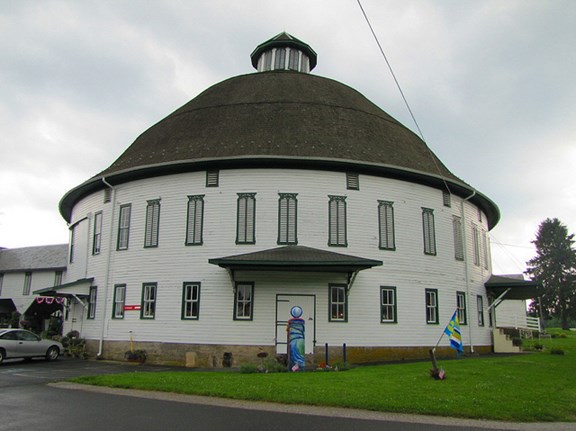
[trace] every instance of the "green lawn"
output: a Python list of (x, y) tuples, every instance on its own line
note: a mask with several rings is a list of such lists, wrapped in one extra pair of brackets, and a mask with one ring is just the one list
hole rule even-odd
[[(428, 376), (430, 364), (425, 362), (359, 367), (343, 372), (276, 373), (270, 374), (242, 374), (238, 372), (190, 372), (134, 373), (76, 378), (73, 382), (114, 387), (162, 391), (250, 400), (357, 408), (377, 411), (410, 413), (512, 421), (576, 421), (576, 333), (565, 331), (566, 337), (543, 341), (544, 351), (519, 355), (440, 361), (439, 365), (446, 370), (447, 380), (437, 381)], [(564, 349), (565, 355), (550, 355), (550, 349)]]

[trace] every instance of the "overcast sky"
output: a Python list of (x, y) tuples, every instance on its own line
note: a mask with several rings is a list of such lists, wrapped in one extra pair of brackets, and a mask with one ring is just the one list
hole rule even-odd
[[(58, 203), (63, 194), (109, 166), (139, 134), (208, 87), (232, 76), (253, 72), (249, 56), (257, 45), (285, 30), (311, 45), (318, 54), (318, 65), (313, 72), (354, 87), (410, 129), (417, 131), (355, 0), (181, 0), (81, 0), (0, 0), (0, 246), (11, 248), (68, 242), (68, 228), (58, 211)], [(574, 234), (576, 225), (576, 0), (435, 0), (361, 0), (429, 146), (455, 174), (497, 203), (503, 216), (491, 235), (494, 273), (520, 273), (526, 269), (525, 262), (536, 254), (531, 244), (539, 223), (548, 217), (558, 217)]]

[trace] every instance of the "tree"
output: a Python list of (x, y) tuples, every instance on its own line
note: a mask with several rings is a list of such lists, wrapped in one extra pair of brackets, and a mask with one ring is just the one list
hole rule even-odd
[[(552, 219), (548, 218), (540, 224), (536, 235), (536, 239), (531, 242), (535, 245), (537, 256), (527, 262), (528, 268), (526, 273), (541, 285), (538, 292), (540, 299), (540, 307), (544, 318), (559, 318), (563, 329), (568, 329), (570, 319), (576, 318), (576, 252), (573, 248), (574, 240), (574, 234), (568, 234), (567, 227), (556, 218)], [(531, 306), (538, 307), (537, 303)]]

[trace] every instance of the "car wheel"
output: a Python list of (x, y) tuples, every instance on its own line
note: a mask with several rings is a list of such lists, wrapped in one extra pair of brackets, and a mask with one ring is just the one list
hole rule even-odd
[(0, 364), (4, 361), (5, 357), (5, 351), (2, 349), (0, 349)]
[(47, 351), (45, 357), (47, 361), (51, 361), (55, 360), (59, 357), (60, 353), (59, 349), (55, 346), (51, 346)]

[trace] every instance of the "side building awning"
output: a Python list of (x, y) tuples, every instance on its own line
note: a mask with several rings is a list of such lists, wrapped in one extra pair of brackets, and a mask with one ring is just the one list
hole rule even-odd
[(520, 277), (493, 275), (485, 284), (488, 295), (494, 298), (499, 298), (502, 300), (512, 299), (517, 300), (524, 300), (536, 298), (538, 294), (539, 283), (531, 280), (525, 280)]
[(90, 288), (94, 279), (95, 278), (85, 278), (83, 279), (79, 279), (75, 281), (55, 286), (53, 286), (36, 290), (33, 293), (40, 296), (63, 297), (85, 298), (89, 296), (90, 292)]

